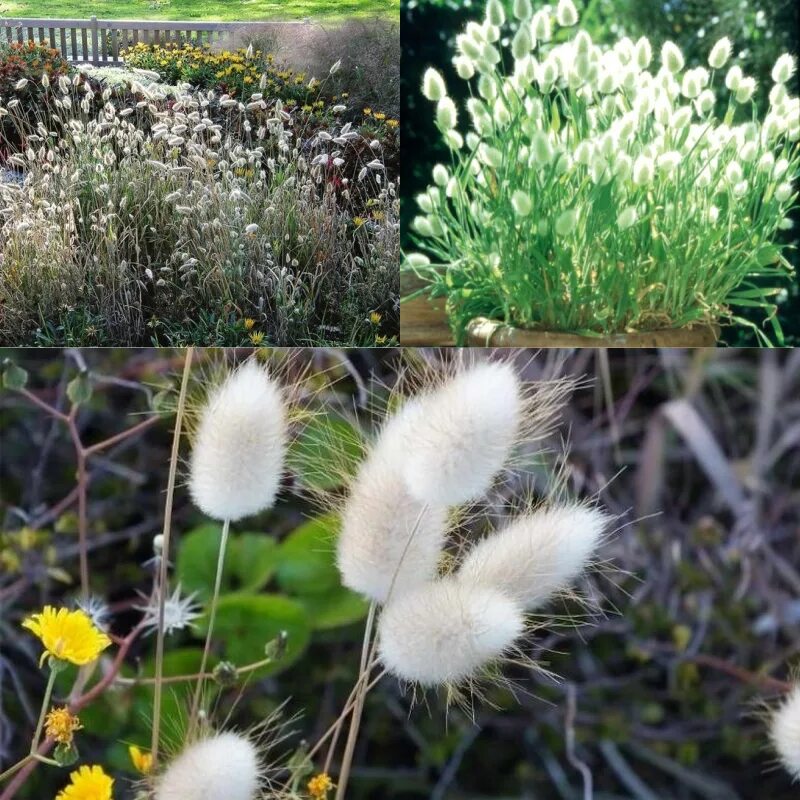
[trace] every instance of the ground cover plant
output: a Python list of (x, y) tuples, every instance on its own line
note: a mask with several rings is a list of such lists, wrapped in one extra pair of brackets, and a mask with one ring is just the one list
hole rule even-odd
[[(222, 21), (256, 20), (341, 19), (382, 15), (396, 15), (399, 8), (399, 0), (286, 0), (182, 0), (101, 0), (90, 11), (100, 18), (113, 19), (213, 20)], [(0, 6), (0, 14), (13, 17), (42, 18), (76, 18), (75, 4), (66, 0), (45, 0), (34, 2), (30, 0), (4, 0)]]
[[(255, 344), (347, 342), (378, 345), (392, 340), (398, 324), (398, 122), (380, 109), (354, 107), (346, 91), (328, 92), (337, 64), (320, 80), (281, 66), (251, 46), (240, 51), (215, 53), (187, 48), (137, 48), (132, 54), (132, 71), (105, 81), (102, 71), (88, 70), (57, 74), (31, 66), (0, 101), (0, 139), (7, 180), (0, 182), (0, 217), (4, 238), (0, 250), (0, 340), (8, 343), (135, 344), (142, 343)], [(0, 50), (0, 60), (11, 58), (18, 72), (16, 51)]]
[[(777, 58), (783, 51), (798, 52), (796, 5), (778, 0), (743, 2), (716, 0), (708, 3), (678, 2), (666, 5), (638, 4), (623, 0), (605, 0), (589, 3), (575, 3), (581, 15), (579, 26), (589, 32), (594, 43), (608, 50), (625, 37), (635, 43), (641, 36), (649, 37), (654, 55), (652, 72), (658, 72), (658, 55), (667, 39), (677, 43), (685, 56), (687, 70), (702, 67), (710, 71), (707, 57), (717, 39), (727, 36), (732, 45), (731, 62), (715, 76), (718, 119), (723, 119), (728, 109), (729, 92), (722, 82), (731, 63), (740, 66), (745, 75), (754, 77), (759, 85), (752, 98), (762, 120), (771, 106), (772, 71)], [(411, 223), (420, 210), (413, 199), (431, 183), (431, 168), (438, 162), (448, 167), (453, 157), (437, 128), (430, 104), (420, 90), (425, 69), (432, 64), (444, 74), (448, 93), (460, 109), (459, 130), (463, 135), (469, 128), (469, 118), (462, 104), (477, 93), (476, 81), (462, 81), (451, 59), (458, 53), (455, 38), (470, 20), (478, 20), (485, 3), (468, 7), (452, 0), (424, 0), (404, 3), (403, 22), (409, 57), (409, 69), (404, 72), (403, 112), (408, 146), (421, 155), (404, 166), (403, 243), (409, 252), (420, 248)], [(754, 283), (765, 288), (783, 285), (769, 300), (776, 308), (776, 315), (790, 344), (797, 336), (797, 275), (779, 282), (753, 277)], [(761, 337), (745, 324), (723, 327), (722, 338), (728, 343), (755, 345)], [(748, 304), (735, 308), (736, 314), (755, 324), (774, 341), (778, 341), (764, 311)], [(797, 210), (788, 213), (796, 228), (776, 232), (778, 244), (796, 245)], [(573, 37), (575, 29), (560, 30), (556, 25), (553, 30), (554, 44)], [(503, 43), (510, 43), (516, 22), (503, 26)], [(796, 271), (797, 252), (793, 245), (783, 252)], [(503, 68), (509, 76), (513, 71), (513, 61), (503, 48)], [(796, 73), (786, 85), (789, 95), (797, 95), (798, 78)], [(749, 109), (738, 108), (735, 123), (750, 120)], [(506, 15), (513, 21), (513, 2), (505, 3)], [(542, 4), (532, 3), (535, 12)]]

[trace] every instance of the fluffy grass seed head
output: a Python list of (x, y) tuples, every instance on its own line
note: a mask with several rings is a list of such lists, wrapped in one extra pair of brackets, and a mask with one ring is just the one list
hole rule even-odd
[(70, 784), (59, 792), (55, 800), (112, 800), (112, 795), (114, 780), (106, 774), (101, 766), (88, 766), (84, 765), (70, 774)]
[(253, 743), (243, 736), (229, 732), (214, 735), (190, 745), (173, 760), (156, 782), (155, 800), (255, 800), (260, 782), (260, 768), (257, 750)]
[(507, 461), (520, 431), (523, 408), (522, 385), (515, 369), (510, 363), (487, 362), (464, 369), (431, 391), (416, 398), (414, 418), (409, 430), (408, 450), (401, 463), (400, 476), (416, 499), (432, 507), (452, 506), (476, 499), (485, 493), (494, 477)]
[(422, 88), (423, 94), (428, 100), (436, 102), (440, 100), (447, 95), (446, 85), (442, 76), (435, 68), (430, 67), (424, 72)]
[(661, 52), (661, 58), (662, 64), (670, 73), (675, 74), (679, 72), (683, 69), (685, 61), (681, 50), (675, 43), (668, 41), (663, 44)]
[(205, 513), (214, 519), (235, 521), (266, 509), (274, 503), (278, 491), (283, 470), (288, 436), (287, 414), (281, 389), (256, 360), (250, 360), (231, 373), (210, 395), (201, 413), (191, 456), (189, 486), (194, 503)]
[(732, 51), (732, 43), (728, 37), (723, 37), (716, 42), (709, 55), (708, 64), (714, 69), (719, 69), (723, 68), (730, 58)]
[(385, 423), (377, 441), (352, 482), (349, 495), (342, 510), (342, 523), (337, 545), (337, 563), (344, 585), (374, 601), (384, 603), (392, 595), (402, 595), (418, 585), (435, 577), (439, 558), (446, 539), (447, 515), (442, 506), (427, 506), (411, 494), (398, 473), (407, 452), (416, 445), (413, 422), (416, 411), (413, 399)]
[(469, 585), (499, 588), (527, 611), (545, 604), (555, 593), (565, 589), (582, 572), (600, 541), (609, 519), (605, 513), (591, 506), (574, 503), (543, 508), (515, 519), (503, 529), (486, 537), (470, 549), (458, 571), (459, 578)]
[(391, 602), (382, 612), (379, 629), (379, 653), (384, 666), (399, 679), (427, 687), (460, 683), (477, 676), (488, 666), (503, 656), (524, 631), (524, 618), (521, 607), (497, 588), (478, 586), (450, 577), (423, 585), (412, 592)]
[(792, 77), (796, 69), (796, 62), (794, 57), (790, 54), (784, 52), (776, 61), (771, 73), (772, 80), (777, 84), (786, 84)]
[(800, 685), (793, 688), (786, 698), (772, 715), (769, 732), (770, 739), (781, 763), (795, 781), (800, 781)]
[(96, 627), (86, 613), (80, 610), (71, 611), (65, 608), (57, 609), (46, 605), (42, 612), (33, 614), (22, 622), (22, 626), (39, 638), (44, 647), (41, 662), (50, 657), (81, 666), (88, 664), (96, 660), (102, 651), (111, 644), (110, 638)]

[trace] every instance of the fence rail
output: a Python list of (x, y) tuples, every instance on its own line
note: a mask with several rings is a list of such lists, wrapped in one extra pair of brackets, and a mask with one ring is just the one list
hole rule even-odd
[(88, 63), (99, 66), (121, 64), (123, 60), (119, 54), (127, 47), (142, 42), (148, 44), (163, 44), (171, 42), (190, 42), (197, 45), (212, 45), (220, 43), (236, 32), (245, 32), (249, 35), (268, 34), (294, 26), (304, 26), (310, 24), (307, 20), (296, 22), (253, 22), (249, 21), (229, 22), (100, 20), (93, 16), (88, 20), (76, 19), (0, 18), (0, 44), (23, 43), (31, 41), (48, 46), (59, 51), (63, 58), (73, 63)]

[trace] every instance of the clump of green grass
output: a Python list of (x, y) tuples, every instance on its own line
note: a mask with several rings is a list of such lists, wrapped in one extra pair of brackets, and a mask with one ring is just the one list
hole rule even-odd
[[(751, 102), (757, 85), (735, 65), (726, 70), (733, 46), (724, 38), (713, 48), (706, 66), (685, 70), (682, 52), (669, 41), (662, 49), (659, 69), (648, 70), (654, 58), (649, 40), (622, 39), (605, 52), (581, 29), (565, 40), (563, 32), (577, 23), (577, 12), (569, 0), (533, 13), (530, 1), (514, 3), (515, 20), (508, 26), (503, 5), (490, 1), (483, 23), (471, 22), (457, 40), (456, 70), (475, 90), (465, 106), (471, 129), (464, 135), (458, 111), (441, 76), (433, 68), (426, 73), (422, 93), (436, 104), (436, 124), (452, 153), (452, 164), (435, 166), (432, 185), (416, 199), (421, 213), (412, 223), (421, 252), (407, 255), (404, 268), (418, 273), (431, 296), (446, 296), (451, 323), (460, 341), (471, 318), (485, 315), (524, 328), (598, 335), (721, 322), (752, 326), (764, 344), (771, 342), (761, 328), (737, 315), (737, 307), (762, 308), (778, 343), (783, 339), (773, 303), (792, 271), (776, 240), (798, 198), (793, 183), (800, 170), (800, 103), (786, 91), (796, 66), (791, 55), (780, 56), (774, 68), (769, 113), (760, 121)], [(715, 117), (716, 89), (722, 81), (730, 92), (724, 119)], [(510, 53), (502, 53), (499, 41), (507, 32)]]

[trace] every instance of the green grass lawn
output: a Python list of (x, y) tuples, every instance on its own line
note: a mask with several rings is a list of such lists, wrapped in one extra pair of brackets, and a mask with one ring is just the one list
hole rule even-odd
[(348, 17), (385, 16), (399, 17), (399, 0), (161, 0), (95, 0), (91, 3), (81, 3), (74, 0), (0, 0), (0, 16), (31, 18), (87, 18), (93, 14), (101, 19), (174, 20), (212, 20), (217, 21), (301, 19), (307, 17), (322, 19), (340, 19)]

